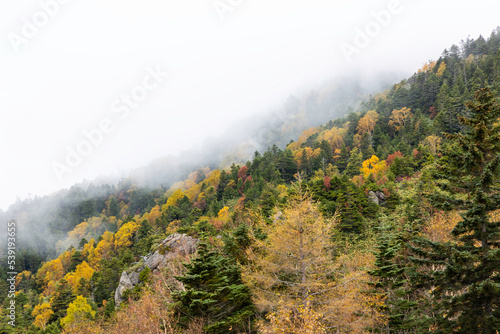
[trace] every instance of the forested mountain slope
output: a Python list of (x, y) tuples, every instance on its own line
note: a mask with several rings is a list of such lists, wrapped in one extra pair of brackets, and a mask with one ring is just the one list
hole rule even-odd
[[(306, 115), (328, 113), (328, 108), (321, 108), (322, 99), (310, 96), (308, 113), (305, 102), (289, 100), (290, 117), (281, 118), (258, 145), (272, 144), (265, 151), (255, 152), (249, 161), (238, 164), (238, 152), (255, 146), (244, 144), (218, 156), (209, 166), (193, 167), (179, 182), (152, 189), (126, 179), (114, 185), (76, 187), (47, 198), (17, 203), (2, 218), (16, 220), (19, 241), (32, 246), (17, 249), (14, 270), (2, 267), (0, 285), (2, 296), (9, 295), (8, 271), (17, 271), (15, 304), (16, 328), (2, 323), (4, 333), (100, 333), (149, 332), (176, 333), (324, 333), (425, 333), (493, 333), (500, 327), (498, 257), (500, 114), (500, 28), (487, 39), (467, 40), (444, 51), (439, 59), (428, 63), (409, 78), (363, 101), (354, 112), (319, 125)], [(200, 240), (197, 255), (179, 258), (160, 271), (141, 270), (139, 284), (125, 294), (128, 300), (115, 310), (114, 296), (122, 271), (143, 268), (144, 257), (161, 248), (160, 242), (173, 233), (183, 233)], [(4, 298), (1, 311), (7, 317), (11, 298)], [(31, 234), (37, 225), (50, 228)], [(55, 203), (48, 211), (46, 204), (49, 199)]]

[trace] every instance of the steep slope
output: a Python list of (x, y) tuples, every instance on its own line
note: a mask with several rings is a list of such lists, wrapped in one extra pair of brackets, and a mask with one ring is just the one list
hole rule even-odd
[[(145, 188), (126, 179), (114, 186), (75, 187), (50, 197), (19, 203), (3, 215), (3, 219), (18, 219), (20, 242), (33, 244), (41, 250), (16, 253), (17, 292), (16, 314), (24, 319), (18, 329), (27, 333), (49, 325), (51, 331), (58, 332), (62, 324), (66, 332), (118, 332), (118, 328), (110, 318), (123, 317), (122, 313), (148, 307), (149, 303), (171, 305), (172, 313), (162, 314), (163, 323), (154, 320), (154, 311), (149, 318), (129, 318), (130, 322), (152, 321), (155, 328), (164, 329), (178, 317), (183, 319), (170, 332), (194, 330), (198, 325), (213, 333), (231, 327), (233, 318), (208, 319), (207, 314), (224, 314), (220, 308), (254, 304), (255, 309), (238, 331), (300, 331), (311, 327), (320, 330), (327, 328), (356, 333), (369, 329), (383, 330), (388, 318), (392, 326), (407, 326), (411, 319), (413, 328), (432, 328), (432, 315), (421, 306), (423, 323), (418, 325), (411, 305), (402, 303), (396, 292), (408, 285), (409, 262), (407, 244), (413, 232), (436, 241), (453, 240), (449, 232), (459, 219), (458, 212), (446, 213), (434, 207), (422, 194), (437, 191), (434, 175), (437, 161), (444, 160), (442, 147), (450, 144), (442, 132), (459, 133), (465, 129), (458, 117), (469, 115), (465, 104), (479, 87), (489, 85), (496, 96), (500, 95), (500, 28), (487, 39), (468, 40), (445, 51), (437, 61), (426, 64), (417, 73), (360, 104), (355, 112), (320, 125), (310, 118), (300, 118), (302, 105), (292, 98), (287, 105), (294, 116), (277, 124), (258, 145), (270, 145), (263, 153), (255, 152), (250, 161), (236, 165), (239, 148), (225, 154), (215, 154), (212, 167), (189, 165), (190, 171), (175, 184), (172, 177), (168, 190)], [(203, 254), (214, 263), (204, 264), (215, 272), (227, 263), (237, 264), (228, 275), (204, 276), (202, 260), (186, 266), (179, 264), (155, 275), (143, 275), (143, 288), (128, 292), (129, 300), (115, 313), (114, 296), (122, 271), (140, 263), (141, 257), (156, 251), (167, 236), (176, 233), (184, 233), (207, 244)], [(332, 228), (317, 238), (321, 259), (328, 259), (328, 275), (319, 275), (281, 261), (268, 268), (258, 268), (254, 264), (270, 263), (269, 248), (289, 257), (286, 245), (302, 238), (303, 228), (293, 234), (283, 227), (289, 216), (302, 216), (306, 220), (328, 221)], [(311, 277), (333, 291), (328, 313), (319, 313), (314, 301), (288, 293)], [(167, 293), (155, 283), (174, 275), (191, 285), (189, 303), (172, 289)], [(81, 298), (98, 313), (98, 320), (66, 318), (70, 308), (86, 308)], [(50, 227), (52, 239), (40, 240), (49, 234), (39, 233), (39, 242), (21, 236), (37, 225)], [(395, 287), (383, 283), (384, 272), (369, 271), (385, 263), (399, 280)], [(425, 290), (404, 290), (418, 306), (431, 301)], [(276, 281), (264, 284), (252, 279), (249, 270), (263, 275), (270, 272)], [(307, 114), (322, 113), (322, 100), (313, 96), (309, 100), (311, 111)], [(0, 271), (2, 294), (8, 291), (7, 270)], [(266, 303), (256, 288), (275, 294), (272, 303)], [(163, 297), (151, 300), (149, 288)], [(162, 163), (142, 171), (162, 170)], [(1, 310), (5, 313), (9, 301), (6, 297)], [(402, 318), (391, 318), (390, 308)], [(91, 311), (84, 311), (88, 319), (93, 317)], [(234, 296), (234, 304), (227, 300), (228, 295)], [(254, 289), (249, 300), (248, 285)], [(288, 142), (299, 129), (301, 134)], [(247, 150), (257, 146), (242, 144)], [(378, 249), (377, 263), (373, 254)], [(141, 181), (150, 185), (152, 179)]]

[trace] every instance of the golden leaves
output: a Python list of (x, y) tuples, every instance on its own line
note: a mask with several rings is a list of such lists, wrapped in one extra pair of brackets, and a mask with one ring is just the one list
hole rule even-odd
[(424, 145), (427, 146), (432, 154), (435, 155), (437, 154), (440, 148), (440, 144), (442, 140), (440, 137), (433, 135), (426, 137), (423, 142)]
[(413, 116), (410, 109), (406, 107), (401, 108), (403, 109), (397, 110), (393, 110), (390, 117), (389, 126), (394, 127), (395, 131), (399, 131), (406, 126), (409, 121)]
[(54, 313), (51, 308), (50, 304), (46, 302), (36, 306), (32, 312), (32, 316), (35, 317), (34, 324), (34, 325), (43, 330), (45, 330), (47, 324), (50, 318)]
[(134, 221), (131, 221), (121, 226), (119, 230), (115, 233), (114, 238), (114, 242), (115, 248), (126, 247), (132, 245), (132, 235), (139, 229), (139, 225)]
[(43, 295), (47, 296), (55, 292), (55, 281), (59, 280), (63, 277), (64, 273), (63, 266), (61, 260), (58, 258), (51, 261), (44, 263), (37, 273), (36, 278), (38, 283), (44, 287)]
[(178, 203), (185, 195), (181, 189), (177, 189), (170, 195), (165, 205), (162, 206), (162, 211), (166, 211), (168, 208), (168, 207), (177, 205)]
[(362, 164), (361, 170), (366, 178), (371, 174), (375, 176), (380, 176), (386, 168), (386, 164), (385, 161), (380, 161), (378, 157), (374, 155), (372, 157), (364, 161)]
[(307, 138), (316, 133), (320, 131), (317, 128), (313, 127), (302, 131), (304, 132), (300, 135), (298, 140), (288, 145), (287, 148), (294, 152), (298, 150), (299, 150), (301, 145), (306, 142)]
[(347, 132), (347, 129), (345, 128), (332, 127), (330, 130), (326, 130), (321, 133), (318, 137), (318, 141), (325, 140), (330, 144), (333, 150), (340, 150), (340, 149), (344, 143), (344, 138)]
[(368, 133), (370, 137), (373, 135), (373, 132), (377, 121), (379, 116), (378, 113), (373, 110), (366, 112), (366, 115), (359, 120), (357, 130), (358, 134), (362, 136), (364, 133)]
[(77, 292), (82, 278), (86, 280), (87, 281), (89, 281), (95, 271), (86, 261), (83, 261), (82, 263), (77, 266), (75, 271), (69, 273), (64, 277), (72, 288), (75, 293)]
[(370, 279), (365, 269), (373, 265), (374, 255), (368, 251), (351, 251), (334, 259), (330, 253), (332, 248), (331, 235), (335, 232), (336, 221), (324, 219), (313, 201), (306, 195), (299, 195), (298, 198), (292, 199), (287, 207), (276, 215), (272, 224), (263, 223), (258, 226), (267, 236), (266, 240), (255, 239), (255, 247), (247, 250), (250, 264), (243, 268), (243, 278), (252, 289), (255, 305), (262, 311), (268, 311), (269, 324), (261, 323), (260, 328), (263, 333), (322, 333), (326, 327), (330, 328), (334, 327), (340, 332), (363, 333), (366, 327), (374, 325), (382, 320), (382, 316), (374, 306), (382, 305), (383, 301), (378, 297), (369, 295), (365, 293), (369, 288), (367, 283)]
[(446, 64), (443, 60), (440, 65), (436, 73), (437, 76), (440, 77), (441, 77), (446, 69)]
[(60, 320), (62, 326), (65, 327), (72, 324), (76, 322), (77, 323), (87, 318), (92, 318), (95, 316), (96, 312), (92, 310), (92, 307), (88, 303), (86, 299), (82, 296), (78, 296), (75, 300), (69, 304), (67, 311), (67, 316)]
[(419, 69), (417, 73), (423, 73), (432, 71), (436, 64), (436, 61), (431, 62), (425, 63), (424, 64), (421, 69)]

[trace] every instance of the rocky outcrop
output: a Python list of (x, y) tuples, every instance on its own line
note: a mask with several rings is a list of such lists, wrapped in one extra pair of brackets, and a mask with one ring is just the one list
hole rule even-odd
[(384, 193), (380, 191), (375, 191), (377, 192), (371, 191), (368, 192), (368, 197), (371, 201), (377, 205), (383, 205), (386, 199), (386, 197)]
[(123, 301), (122, 297), (124, 292), (127, 290), (131, 290), (140, 283), (140, 273), (147, 267), (152, 271), (158, 270), (166, 266), (169, 261), (180, 256), (193, 254), (196, 251), (198, 240), (184, 234), (177, 234), (177, 233), (169, 236), (161, 242), (157, 250), (152, 254), (145, 257), (131, 269), (123, 272), (122, 273), (118, 287), (115, 292), (115, 304), (117, 308)]

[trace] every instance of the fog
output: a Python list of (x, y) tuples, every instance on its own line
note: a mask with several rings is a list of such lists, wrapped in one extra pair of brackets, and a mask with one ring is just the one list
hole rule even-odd
[(18, 198), (48, 194), (86, 179), (91, 180), (101, 175), (126, 176), (130, 170), (144, 166), (161, 157), (179, 154), (194, 147), (204, 156), (214, 147), (232, 141), (232, 134), (245, 139), (246, 124), (251, 120), (282, 108), (292, 94), (300, 98), (326, 85), (341, 85), (344, 78), (354, 78), (364, 84), (363, 92), (376, 91), (392, 77), (396, 81), (414, 73), (426, 61), (438, 58), (443, 50), (468, 37), (488, 36), (499, 24), (499, 1), (479, 0), (473, 3), (452, 1), (381, 1), (215, 0), (193, 1), (153, 0), (134, 1), (130, 0), (20, 0), (1, 2), (0, 7), (0, 157), (0, 208), (4, 210)]

